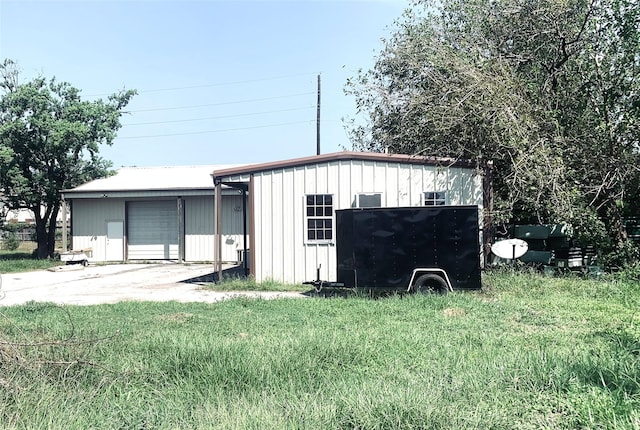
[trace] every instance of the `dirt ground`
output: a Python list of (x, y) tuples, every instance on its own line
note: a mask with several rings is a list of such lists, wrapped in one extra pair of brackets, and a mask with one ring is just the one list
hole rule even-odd
[(86, 267), (79, 265), (63, 266), (57, 271), (37, 271), (21, 273), (1, 274), (2, 284), (0, 295), (0, 307), (26, 303), (30, 301), (47, 302), (68, 305), (89, 305), (133, 301), (215, 302), (225, 299), (240, 296), (262, 297), (267, 299), (283, 297), (305, 297), (305, 294), (286, 292), (218, 292), (202, 289), (203, 285), (213, 281), (215, 275), (213, 266), (209, 264), (190, 264), (161, 263), (157, 264), (123, 264), (90, 266)]

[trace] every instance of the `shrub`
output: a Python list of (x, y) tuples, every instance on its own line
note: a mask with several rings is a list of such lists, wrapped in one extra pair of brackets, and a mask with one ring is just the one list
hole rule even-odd
[(9, 232), (6, 237), (3, 241), (3, 247), (5, 250), (14, 251), (18, 249), (20, 245), (20, 241), (17, 236), (14, 232)]
[(636, 263), (635, 265), (630, 265), (621, 270), (618, 274), (618, 278), (624, 281), (640, 282), (640, 263)]

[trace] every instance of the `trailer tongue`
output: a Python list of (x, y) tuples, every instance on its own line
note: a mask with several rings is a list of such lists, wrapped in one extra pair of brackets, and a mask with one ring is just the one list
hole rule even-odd
[(481, 254), (477, 206), (437, 206), (431, 207), (377, 208), (336, 210), (336, 235), (337, 273), (335, 282), (318, 280), (305, 283), (313, 285), (318, 290), (324, 287), (341, 287), (377, 290), (430, 291), (441, 293), (454, 290), (471, 290), (481, 288), (480, 269)]

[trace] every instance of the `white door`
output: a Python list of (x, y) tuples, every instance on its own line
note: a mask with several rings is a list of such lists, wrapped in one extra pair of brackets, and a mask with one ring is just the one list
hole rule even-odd
[(107, 221), (106, 256), (107, 261), (124, 261), (124, 235), (123, 220), (117, 221)]

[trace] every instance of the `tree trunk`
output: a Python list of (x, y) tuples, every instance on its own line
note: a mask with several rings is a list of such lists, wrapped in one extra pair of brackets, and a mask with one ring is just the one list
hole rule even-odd
[(36, 232), (37, 248), (36, 257), (39, 259), (53, 258), (55, 255), (55, 246), (56, 220), (59, 209), (59, 204), (55, 204), (50, 210), (45, 210), (45, 216), (40, 215), (40, 207), (31, 208), (35, 215), (36, 225)]
[(37, 250), (36, 257), (39, 259), (46, 259), (48, 256), (48, 237), (47, 230), (46, 226), (47, 220), (43, 218), (38, 214), (36, 212), (36, 230)]
[(483, 186), (483, 211), (484, 215), (483, 222), (483, 249), (484, 267), (488, 267), (490, 259), (491, 247), (493, 243), (495, 234), (495, 230), (493, 222), (494, 201), (493, 184), (493, 162), (481, 160), (480, 163), (484, 170), (482, 186)]
[(50, 258), (54, 258), (55, 256), (56, 228), (57, 230), (57, 215), (59, 211), (59, 204), (56, 204), (53, 208), (49, 217), (48, 226), (47, 238), (48, 242), (47, 245), (47, 256)]

